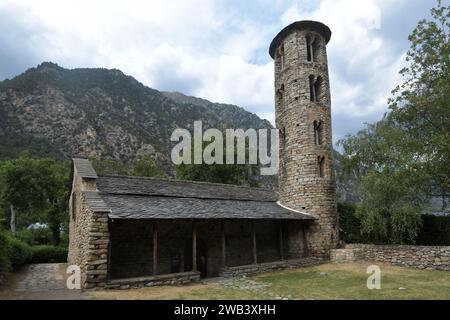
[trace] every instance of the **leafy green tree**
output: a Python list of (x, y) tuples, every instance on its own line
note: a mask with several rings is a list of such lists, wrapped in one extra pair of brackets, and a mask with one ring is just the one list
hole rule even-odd
[(149, 156), (143, 156), (136, 160), (133, 164), (133, 169), (132, 173), (134, 176), (151, 177), (157, 177), (162, 178), (166, 176), (164, 172), (157, 167), (153, 158)]
[[(176, 176), (178, 179), (185, 180), (199, 181), (229, 184), (240, 185), (247, 184), (253, 187), (259, 187), (259, 182), (256, 178), (258, 167), (258, 165), (240, 164), (226, 164), (226, 145), (224, 142), (223, 151), (223, 164), (194, 164), (193, 157), (194, 157), (193, 144), (191, 153), (192, 157), (191, 164), (181, 164), (176, 166)], [(205, 141), (203, 144), (203, 150), (209, 145)], [(234, 150), (236, 159), (236, 147)]]
[[(421, 227), (420, 215), (425, 209), (430, 197), (438, 195), (448, 199), (450, 195), (450, 134), (450, 68), (449, 23), (450, 7), (444, 7), (439, 0), (437, 6), (431, 10), (432, 20), (421, 20), (410, 36), (411, 46), (406, 58), (408, 66), (400, 71), (405, 81), (393, 91), (393, 96), (389, 101), (390, 110), (379, 123), (371, 124), (354, 136), (349, 136), (340, 142), (344, 150), (344, 167), (347, 173), (356, 174), (360, 179), (359, 188), (362, 200), (356, 213), (362, 220), (362, 232), (376, 242), (384, 242), (397, 243), (414, 242)], [(444, 202), (443, 210), (449, 209)]]
[(105, 159), (101, 160), (102, 159), (91, 158), (90, 161), (97, 174), (102, 175), (129, 175), (129, 169), (127, 165), (123, 163), (113, 160), (109, 159)]
[(69, 186), (68, 178), (69, 174), (68, 166), (64, 166), (52, 159), (31, 159), (27, 153), (22, 153), (18, 159), (5, 161), (0, 165), (1, 197), (3, 203), (11, 207), (11, 211), (17, 214), (17, 227), (25, 227), (32, 223), (38, 222), (48, 224), (52, 231), (55, 244), (59, 244), (60, 230), (61, 226), (66, 223), (67, 215), (67, 201)]

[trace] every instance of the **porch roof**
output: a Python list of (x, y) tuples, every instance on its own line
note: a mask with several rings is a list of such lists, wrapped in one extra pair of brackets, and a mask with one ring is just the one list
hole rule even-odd
[[(104, 202), (105, 207), (109, 209), (108, 214), (111, 219), (260, 219), (309, 220), (315, 218), (309, 214), (292, 210), (277, 203), (278, 196), (275, 191), (263, 189), (212, 183), (172, 180), (138, 178), (134, 177), (108, 176), (110, 177), (99, 177), (97, 181), (98, 195)], [(95, 204), (98, 206), (98, 198)]]
[(117, 219), (281, 219), (298, 220), (313, 219), (310, 215), (299, 213), (283, 208), (275, 202), (261, 201), (230, 200), (218, 199), (185, 198), (177, 197), (149, 196), (124, 195), (102, 195), (103, 199), (111, 209), (110, 218)]

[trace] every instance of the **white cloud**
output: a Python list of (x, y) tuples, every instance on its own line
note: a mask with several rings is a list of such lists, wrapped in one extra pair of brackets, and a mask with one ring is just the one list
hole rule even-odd
[[(400, 70), (403, 57), (393, 53), (389, 48), (383, 38), (383, 34), (379, 31), (382, 27), (382, 13), (395, 3), (391, 0), (378, 1), (374, 0), (362, 0), (358, 1), (344, 0), (323, 0), (315, 11), (309, 12), (302, 11), (301, 7), (295, 4), (288, 8), (281, 17), (281, 21), (286, 24), (294, 20), (310, 19), (323, 22), (329, 26), (333, 34), (327, 49), (329, 60), (332, 101), (332, 110), (335, 118), (348, 119), (348, 124), (336, 123), (335, 137), (338, 138), (349, 132), (361, 127), (362, 122), (370, 122), (378, 120), (387, 109), (387, 101), (391, 91), (399, 82), (398, 71)], [(349, 126), (352, 121), (357, 123)]]
[[(118, 68), (147, 85), (162, 90), (177, 90), (218, 102), (237, 104), (274, 122), (273, 85), (273, 66), (267, 50), (272, 37), (286, 25), (301, 19), (312, 19), (324, 22), (334, 31), (328, 49), (330, 67), (333, 113), (339, 119), (374, 121), (386, 110), (386, 99), (398, 80), (397, 73), (401, 65), (401, 53), (393, 53), (386, 45), (385, 39), (380, 31), (383, 13), (400, 2), (391, 0), (304, 0), (300, 2), (259, 0), (251, 6), (246, 2), (213, 1), (207, 0), (176, 1), (158, 0), (151, 1), (137, 0), (122, 1), (114, 0), (39, 0), (0, 0), (0, 10), (8, 9), (16, 20), (33, 27), (34, 50), (42, 60), (53, 61), (65, 67), (95, 67)], [(346, 133), (338, 126), (337, 137)], [(264, 13), (264, 19), (255, 12)], [(410, 3), (400, 0), (403, 5)], [(249, 11), (253, 6), (255, 13)]]

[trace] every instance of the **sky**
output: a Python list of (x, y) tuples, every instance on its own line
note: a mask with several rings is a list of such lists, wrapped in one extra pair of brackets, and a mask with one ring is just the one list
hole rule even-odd
[(333, 34), (327, 48), (329, 65), (332, 106), (334, 142), (365, 127), (364, 123), (376, 122), (387, 110), (387, 100), (392, 89), (402, 80), (398, 73), (405, 63), (405, 54), (409, 47), (408, 36), (420, 19), (429, 17), (429, 12), (436, 0), (308, 0), (293, 1), (275, 0), (160, 0), (129, 0), (125, 1), (107, 0), (0, 0), (0, 80), (11, 78), (44, 61), (52, 61), (65, 68), (90, 67), (117, 68), (148, 86), (162, 91), (177, 91), (216, 102), (236, 104), (274, 123), (273, 62), (267, 51), (272, 38), (284, 27), (297, 20), (318, 20), (329, 26)]

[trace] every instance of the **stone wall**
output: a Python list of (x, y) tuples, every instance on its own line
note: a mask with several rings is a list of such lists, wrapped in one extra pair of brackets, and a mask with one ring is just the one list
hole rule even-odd
[(108, 289), (123, 289), (138, 288), (146, 286), (147, 287), (167, 285), (181, 285), (186, 284), (191, 282), (195, 282), (200, 280), (200, 272), (185, 272), (181, 273), (162, 275), (130, 278), (124, 279), (113, 280), (109, 281), (105, 288)]
[(443, 270), (450, 271), (450, 246), (422, 246), (400, 245), (376, 245), (353, 244), (347, 245), (345, 249), (332, 250), (331, 256), (331, 260), (335, 262), (352, 262), (358, 260), (374, 261), (392, 264), (397, 266), (410, 267), (421, 269), (438, 270)]
[(69, 265), (76, 265), (80, 267), (81, 275), (81, 283), (83, 288), (102, 287), (106, 285), (108, 273), (108, 253), (109, 237), (108, 218), (107, 213), (94, 213), (89, 207), (83, 194), (83, 191), (96, 191), (96, 186), (95, 179), (89, 179), (80, 177), (75, 168), (71, 195), (69, 205), (70, 218), (69, 219), (69, 244), (68, 261)]
[(221, 269), (221, 275), (225, 277), (230, 277), (248, 275), (285, 269), (290, 268), (296, 268), (310, 266), (319, 264), (324, 262), (324, 259), (311, 257), (307, 258), (292, 260), (287, 260), (255, 264), (242, 266), (230, 267), (226, 267)]
[[(332, 166), (333, 160), (332, 155), (331, 108), (328, 69), (325, 37), (319, 33), (308, 30), (293, 30), (283, 38), (275, 52), (275, 85), (276, 107), (276, 126), (280, 131), (280, 143), (279, 198), (281, 203), (296, 210), (310, 213), (318, 219), (309, 225), (308, 236), (309, 247), (313, 255), (327, 257), (330, 249), (335, 248), (338, 242), (338, 235), (335, 176)], [(320, 77), (322, 79), (318, 101), (310, 101), (310, 75), (316, 80)], [(314, 61), (307, 61), (307, 37), (315, 39), (316, 52)], [(321, 144), (316, 144), (314, 132), (314, 121), (322, 123)], [(320, 177), (318, 159), (324, 157), (323, 176)]]

